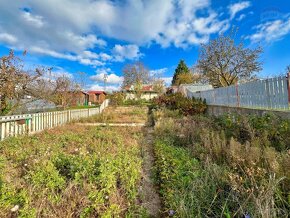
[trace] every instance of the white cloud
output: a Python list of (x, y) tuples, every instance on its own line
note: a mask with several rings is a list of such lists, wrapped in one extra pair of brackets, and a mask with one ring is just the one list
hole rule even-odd
[(7, 33), (0, 33), (0, 42), (2, 42), (10, 44), (16, 43), (18, 40), (15, 36)]
[(231, 19), (235, 17), (235, 15), (241, 11), (246, 9), (247, 8), (251, 6), (251, 2), (249, 1), (243, 1), (241, 2), (232, 4), (228, 6), (229, 11), (231, 18)]
[(161, 69), (150, 70), (150, 74), (155, 77), (158, 78), (159, 78), (164, 81), (165, 85), (168, 86), (171, 84), (172, 78), (173, 77), (165, 77), (164, 75), (168, 70), (168, 68), (159, 68)]
[(51, 76), (58, 78), (56, 77), (58, 77), (62, 76), (67, 77), (71, 79), (75, 78), (74, 77), (72, 73), (68, 72), (62, 68), (60, 67), (55, 67), (52, 69)]
[(150, 74), (155, 76), (159, 76), (165, 74), (163, 73), (167, 72), (168, 69), (166, 68), (159, 68), (161, 69), (150, 70)]
[(24, 11), (22, 15), (22, 16), (24, 19), (25, 20), (29, 23), (38, 28), (40, 28), (44, 25), (43, 18), (43, 17), (37, 15), (33, 15), (29, 12)]
[(261, 24), (253, 28), (257, 31), (253, 34), (247, 37), (249, 39), (253, 42), (264, 41), (271, 42), (276, 41), (282, 38), (286, 35), (290, 33), (290, 15), (287, 15), (282, 19), (271, 21)]
[(107, 77), (106, 80), (107, 84), (121, 84), (123, 81), (123, 77), (118, 75), (114, 74), (110, 68), (101, 68), (97, 70), (96, 71), (96, 75), (90, 77), (91, 80), (98, 82), (104, 82), (105, 78), (105, 76)]
[(103, 61), (107, 61), (112, 59), (112, 56), (102, 52), (102, 53), (99, 54), (99, 56)]
[[(43, 1), (33, 0), (26, 1), (18, 0), (14, 0), (13, 3), (7, 4), (2, 0), (0, 3), (0, 8), (3, 8), (0, 15), (0, 20), (3, 20), (3, 28), (12, 34), (20, 35), (23, 40), (23, 46), (39, 45), (41, 43), (49, 44), (52, 50), (60, 52), (70, 52), (73, 47), (77, 49), (82, 49), (96, 45), (103, 46), (107, 43), (102, 39), (94, 38), (95, 33), (102, 33), (104, 36), (126, 41), (133, 44), (141, 45), (156, 41), (159, 43), (162, 38), (178, 46), (184, 40), (189, 43), (186, 36), (193, 33), (204, 34), (201, 31), (190, 24), (198, 18), (197, 13), (200, 9), (204, 12), (203, 19), (209, 18), (206, 28), (210, 30), (203, 29), (204, 32), (216, 32), (211, 29), (219, 23), (219, 19), (216, 16), (212, 17), (213, 12), (210, 8), (210, 0), (166, 0), (128, 1), (121, 3), (117, 1), (104, 0), (100, 1), (82, 0), (84, 1), (58, 0)], [(27, 29), (25, 23), (28, 23), (41, 28)], [(176, 29), (182, 33), (175, 35), (171, 33)], [(22, 8), (29, 8), (29, 11), (20, 10)], [(22, 14), (23, 19), (19, 19), (19, 13)], [(236, 14), (239, 8), (233, 10)], [(158, 13), (158, 19), (155, 18)]]
[(98, 58), (98, 55), (94, 53), (87, 51), (86, 51), (81, 55), (74, 55), (70, 54), (62, 53), (48, 49), (43, 48), (35, 46), (32, 47), (28, 49), (31, 52), (43, 55), (48, 55), (52, 57), (64, 59), (72, 61), (77, 61), (82, 64), (96, 67), (96, 66), (100, 66), (104, 65), (104, 63), (94, 58)]
[[(163, 47), (167, 47), (171, 45), (178, 47), (186, 48), (190, 45), (197, 45), (208, 42), (210, 35), (224, 31), (229, 28), (229, 19), (220, 20), (218, 14), (209, 8), (209, 1), (205, 1), (204, 3), (197, 4), (193, 4), (187, 2), (185, 5), (183, 1), (179, 1), (179, 7), (175, 8), (174, 14), (179, 15), (179, 16), (172, 19), (164, 26), (164, 30), (156, 36), (156, 42), (160, 44)], [(209, 13), (207, 15), (199, 16), (195, 13), (201, 9), (205, 10)], [(198, 3), (201, 1), (192, 1)], [(190, 8), (184, 9), (185, 6)], [(181, 10), (177, 9), (181, 6)]]
[(243, 20), (246, 16), (245, 14), (242, 14), (235, 20), (239, 21)]
[(86, 87), (87, 90), (102, 91), (112, 92), (113, 91), (117, 91), (121, 89), (121, 87), (116, 85), (109, 85), (105, 87), (103, 86), (105, 85), (96, 84), (92, 84)]
[(172, 77), (162, 77), (161, 79), (163, 80), (166, 86), (170, 86), (172, 81)]
[(84, 58), (89, 58), (98, 59), (99, 57), (100, 56), (96, 53), (89, 51), (84, 51), (82, 55)]
[(116, 44), (112, 50), (112, 52), (116, 61), (124, 61), (126, 59), (132, 60), (137, 59), (143, 55), (140, 52), (139, 47), (136, 45), (131, 44), (129, 45), (124, 45), (124, 46), (117, 44), (117, 46)]
[[(71, 22), (66, 21), (68, 14), (69, 14), (76, 25), (83, 19), (77, 12), (78, 2), (72, 6), (72, 2), (68, 0), (63, 0), (69, 5), (65, 5), (61, 2), (52, 0), (50, 1), (42, 1), (41, 3), (35, 0), (24, 1), (16, 0), (9, 4), (2, 0), (0, 0), (0, 8), (2, 9), (0, 15), (0, 38), (1, 42), (15, 49), (22, 50), (27, 50), (28, 52), (51, 56), (53, 57), (67, 59), (73, 61), (78, 61), (86, 58), (84, 52), (90, 50), (97, 48), (95, 47), (104, 48), (107, 42), (100, 38), (91, 30), (92, 26), (86, 29), (78, 28)], [(98, 65), (94, 57), (90, 57), (90, 62), (82, 60), (82, 62), (94, 65)], [(87, 17), (84, 13), (82, 17)], [(89, 0), (86, 6), (89, 6)]]
[(93, 67), (97, 66), (101, 66), (105, 64), (104, 63), (98, 60), (86, 59), (87, 58), (82, 58), (78, 61), (82, 64), (84, 65), (95, 66)]
[[(142, 56), (139, 48), (154, 43), (159, 44), (163, 47), (174, 46), (183, 48), (201, 43), (206, 43), (209, 39), (211, 34), (219, 33), (229, 28), (229, 19), (222, 18), (212, 9), (210, 0), (129, 0), (124, 2), (107, 0), (96, 1), (88, 0), (77, 1), (67, 0), (49, 0), (44, 1), (34, 0), (14, 0), (8, 4), (4, 0), (0, 0), (1, 11), (0, 16), (0, 41), (21, 50), (25, 49), (29, 51), (31, 47), (37, 47), (32, 52), (38, 53), (80, 62), (81, 64), (97, 66), (104, 62), (131, 60), (137, 59)], [(230, 5), (231, 16), (248, 7), (249, 1)], [(122, 41), (128, 45), (117, 44), (112, 48), (107, 48), (107, 42), (102, 38), (111, 38)], [(91, 52), (98, 50), (98, 53)]]
[(31, 52), (36, 53), (44, 55), (48, 55), (56, 58), (60, 58), (69, 60), (73, 61), (77, 60), (77, 57), (73, 55), (69, 54), (65, 54), (61, 53), (48, 49), (47, 49), (40, 47), (34, 46), (27, 49)]

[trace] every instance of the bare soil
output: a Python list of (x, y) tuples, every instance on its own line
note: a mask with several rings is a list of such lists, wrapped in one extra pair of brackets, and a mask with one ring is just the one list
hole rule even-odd
[(143, 130), (144, 137), (142, 145), (143, 164), (143, 168), (142, 175), (143, 175), (141, 187), (142, 205), (147, 210), (148, 214), (152, 217), (160, 217), (161, 202), (160, 197), (157, 191), (157, 187), (154, 185), (153, 172), (154, 163), (153, 146), (153, 138), (152, 134), (153, 132), (153, 128), (151, 127), (144, 127)]

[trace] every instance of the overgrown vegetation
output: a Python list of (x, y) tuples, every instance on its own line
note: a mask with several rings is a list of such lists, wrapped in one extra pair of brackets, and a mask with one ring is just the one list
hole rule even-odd
[(97, 115), (82, 119), (76, 122), (89, 123), (94, 123), (98, 122), (105, 123), (145, 123), (147, 120), (148, 108), (143, 106), (144, 107), (130, 106), (132, 107), (122, 106), (110, 106), (103, 111), (103, 113)]
[[(203, 115), (207, 105), (200, 100), (183, 98), (179, 93), (160, 97), (151, 108), (151, 116), (155, 125), (154, 134), (154, 176), (159, 193), (162, 199), (162, 207), (161, 216), (192, 217), (287, 217), (290, 210), (290, 142), (290, 122), (269, 114), (261, 117), (255, 116), (226, 115), (216, 118)], [(0, 217), (140, 217), (149, 217), (142, 201), (142, 169), (142, 150), (140, 146), (140, 140), (143, 136), (140, 128), (124, 127), (87, 127), (80, 125), (72, 124), (36, 135), (8, 139), (0, 144)], [(132, 106), (109, 106), (102, 114), (83, 120), (83, 122), (138, 123), (146, 123), (148, 107)]]
[(167, 109), (153, 111), (155, 122), (155, 144), (156, 166), (156, 175), (164, 205), (164, 212), (168, 215), (174, 214), (178, 217), (243, 217), (247, 216), (254, 217), (288, 217), (290, 210), (290, 176), (289, 172), (290, 164), (289, 144), (290, 128), (290, 122), (268, 114), (264, 117), (229, 115), (215, 119), (201, 115), (181, 117), (179, 111), (171, 111)]
[(140, 99), (142, 98), (136, 99), (127, 99), (125, 98), (125, 94), (121, 92), (117, 92), (115, 93), (114, 93), (109, 96), (110, 100), (110, 104), (113, 106), (147, 106), (151, 105), (151, 101), (150, 100)]
[(199, 99), (192, 98), (192, 99), (185, 97), (180, 93), (175, 93), (177, 94), (171, 94), (163, 95), (153, 100), (153, 108), (163, 108), (163, 107), (167, 108), (171, 110), (177, 110), (181, 112), (182, 114), (187, 115), (191, 115), (204, 113), (206, 109), (206, 102)]
[(1, 143), (0, 150), (0, 217), (118, 217), (136, 217), (144, 215), (144, 211), (139, 203), (138, 189), (141, 176), (142, 161), (138, 141), (142, 135), (139, 128), (91, 128), (73, 125), (67, 126), (48, 131), (31, 137), (12, 138)]

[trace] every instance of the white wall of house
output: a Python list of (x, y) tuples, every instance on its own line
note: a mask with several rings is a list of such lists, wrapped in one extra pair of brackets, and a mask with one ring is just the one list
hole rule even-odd
[[(145, 92), (147, 93), (142, 93), (141, 98), (142, 99), (146, 100), (150, 100), (156, 97), (158, 97), (158, 94), (154, 92), (147, 92), (149, 93)], [(135, 93), (126, 93), (126, 100), (131, 99), (137, 99), (137, 97)]]

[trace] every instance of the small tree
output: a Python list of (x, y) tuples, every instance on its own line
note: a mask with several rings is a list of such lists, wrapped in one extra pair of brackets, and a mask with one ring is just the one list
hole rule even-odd
[(41, 78), (42, 72), (38, 69), (34, 69), (36, 70), (30, 72), (24, 71), (23, 66), (21, 59), (15, 56), (12, 49), (8, 55), (0, 58), (0, 114), (3, 115), (9, 114), (19, 107), (20, 107), (22, 103), (21, 100), (27, 95), (31, 95), (34, 91), (34, 86), (37, 81)]
[(202, 73), (206, 76), (211, 84), (215, 87), (229, 86), (235, 84), (239, 79), (246, 80), (251, 80), (254, 76), (255, 72), (261, 71), (261, 63), (258, 59), (263, 50), (259, 47), (254, 49), (245, 48), (242, 42), (236, 45), (233, 38), (232, 32), (229, 36), (222, 35), (215, 39), (210, 41), (209, 44), (202, 44), (199, 54), (198, 67)]
[(123, 81), (122, 88), (127, 88), (133, 86), (134, 90), (136, 94), (137, 98), (140, 98), (142, 93), (143, 84), (149, 84), (151, 81), (149, 70), (142, 62), (137, 62), (135, 63), (126, 65), (123, 69), (124, 80)]
[(42, 77), (37, 80), (33, 82), (32, 88), (30, 92), (34, 100), (40, 99), (44, 99), (52, 102), (64, 108), (70, 106), (73, 101), (77, 96), (77, 94), (81, 89), (81, 84), (75, 81), (69, 76), (65, 74), (51, 72), (52, 68), (46, 69), (48, 68), (38, 68), (38, 71), (41, 73)]
[(286, 68), (286, 72), (289, 73), (290, 73), (290, 66), (289, 64)]
[(76, 99), (76, 94), (81, 91), (81, 86), (77, 83), (72, 80), (69, 76), (63, 75), (59, 75), (61, 76), (57, 76), (54, 81), (55, 85), (55, 90), (53, 95), (52, 96), (52, 101), (57, 104), (62, 106), (64, 109), (71, 105), (75, 97)]
[(165, 91), (165, 87), (164, 80), (163, 80), (159, 78), (157, 80), (156, 78), (153, 82), (153, 90), (159, 94), (161, 94)]
[(194, 82), (194, 77), (192, 73), (182, 73), (178, 75), (176, 81), (175, 80), (175, 85), (188, 84), (190, 84)]
[[(9, 55), (0, 58), (0, 115), (6, 115), (12, 113), (20, 107), (26, 104), (37, 100), (42, 99), (54, 102), (56, 104), (60, 102), (60, 99), (66, 100), (62, 102), (68, 102), (68, 98), (72, 98), (71, 92), (76, 92), (78, 86), (77, 83), (73, 82), (71, 78), (63, 75), (55, 75), (51, 72), (52, 68), (42, 68), (40, 67), (30, 71), (24, 69), (24, 65), (21, 59), (15, 56), (13, 51), (11, 49)], [(31, 96), (30, 100), (26, 99), (24, 100), (25, 96)]]
[(180, 60), (180, 61), (176, 69), (175, 68), (175, 72), (172, 80), (172, 85), (180, 85), (176, 83), (178, 82), (177, 81), (178, 77), (180, 74), (186, 75), (184, 74), (190, 74), (190, 70), (189, 69), (185, 63), (184, 60)]
[(122, 105), (125, 100), (125, 96), (124, 93), (120, 92), (114, 92), (116, 93), (112, 93), (109, 97), (111, 106), (112, 105), (115, 106)]

